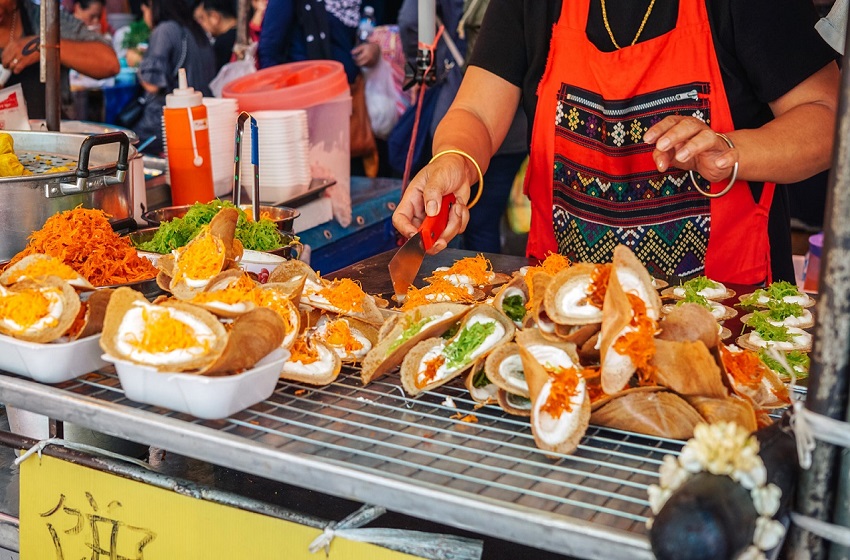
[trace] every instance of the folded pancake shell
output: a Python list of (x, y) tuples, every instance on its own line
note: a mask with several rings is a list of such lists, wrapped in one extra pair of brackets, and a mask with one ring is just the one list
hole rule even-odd
[(0, 286), (0, 332), (19, 339), (39, 343), (50, 342), (62, 336), (71, 326), (76, 318), (81, 306), (79, 297), (71, 285), (56, 276), (47, 276), (36, 280), (22, 280), (7, 288)]
[(57, 258), (43, 254), (33, 254), (25, 257), (5, 270), (0, 277), (0, 284), (8, 286), (24, 279), (38, 279), (47, 276), (56, 276), (67, 282), (77, 289), (84, 290), (94, 290), (94, 286), (85, 278), (76, 271)]

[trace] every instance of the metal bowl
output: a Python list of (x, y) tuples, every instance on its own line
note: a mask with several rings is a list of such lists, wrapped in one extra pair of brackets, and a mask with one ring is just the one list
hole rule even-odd
[[(278, 230), (284, 233), (293, 233), (294, 222), (301, 212), (293, 208), (261, 205), (260, 210), (261, 216), (267, 217), (273, 221), (277, 226)], [(181, 206), (169, 206), (154, 210), (150, 210), (142, 214), (142, 218), (147, 221), (149, 225), (158, 227), (162, 222), (166, 222), (178, 218), (183, 217), (191, 206), (189, 205)], [(248, 213), (250, 217), (252, 209), (251, 205), (241, 205), (240, 208)]]

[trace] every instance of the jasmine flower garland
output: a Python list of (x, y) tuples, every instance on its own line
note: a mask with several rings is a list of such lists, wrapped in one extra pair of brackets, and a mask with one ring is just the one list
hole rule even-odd
[[(761, 560), (766, 558), (763, 552), (773, 548), (779, 544), (785, 532), (784, 526), (773, 518), (779, 508), (782, 490), (774, 484), (768, 484), (766, 468), (759, 454), (759, 444), (757, 439), (743, 428), (732, 422), (720, 422), (713, 424), (699, 424), (694, 431), (694, 437), (685, 444), (678, 458), (671, 455), (666, 455), (659, 470), (660, 478), (659, 485), (651, 485), (648, 489), (650, 507), (654, 515), (658, 514), (672, 494), (694, 475), (703, 472), (729, 477), (749, 491), (758, 516), (751, 546), (738, 556), (738, 560)], [(647, 525), (653, 524), (651, 518)]]

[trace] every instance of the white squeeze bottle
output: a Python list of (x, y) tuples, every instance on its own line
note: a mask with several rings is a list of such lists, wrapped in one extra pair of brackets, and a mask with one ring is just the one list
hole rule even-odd
[(207, 110), (203, 103), (203, 94), (188, 86), (185, 69), (179, 68), (178, 87), (171, 93), (166, 96), (166, 103), (163, 109), (167, 147), (167, 154), (171, 185), (172, 204), (176, 206), (192, 204), (196, 202), (206, 203), (214, 198), (214, 191)]

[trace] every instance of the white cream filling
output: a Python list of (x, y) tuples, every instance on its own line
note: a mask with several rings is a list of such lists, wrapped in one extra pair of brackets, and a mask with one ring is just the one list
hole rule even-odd
[(616, 269), (617, 278), (623, 288), (624, 292), (636, 295), (646, 304), (647, 312), (647, 316), (655, 320), (659, 320), (658, 312), (650, 303), (652, 300), (652, 296), (649, 292), (647, 287), (641, 280), (638, 275), (634, 274), (631, 270), (620, 268)]
[(621, 354), (614, 349), (616, 342), (625, 335), (631, 332), (635, 332), (637, 329), (627, 324), (621, 331), (609, 348), (605, 354), (602, 364), (603, 370), (608, 371), (614, 371), (631, 370), (635, 368), (633, 361), (628, 355)]
[(483, 387), (471, 387), (470, 391), (470, 395), (476, 402), (486, 402), (494, 400), (497, 398), (499, 388), (495, 385), (491, 383)]
[(569, 398), (570, 412), (564, 412), (557, 418), (552, 417), (549, 413), (542, 410), (549, 397), (552, 386), (552, 381), (547, 381), (533, 405), (532, 414), (537, 427), (536, 434), (542, 441), (551, 446), (556, 446), (568, 439), (574, 432), (578, 425), (582, 403), (586, 396), (586, 382), (580, 377), (574, 394)]
[(236, 313), (242, 313), (247, 311), (249, 306), (244, 302), (230, 303), (230, 304), (217, 301), (209, 301), (202, 304), (202, 306), (221, 311)]
[[(215, 334), (209, 326), (190, 314), (183, 311), (171, 308), (155, 306), (144, 302), (136, 302), (125, 314), (117, 330), (116, 343), (116, 348), (123, 357), (128, 357), (137, 362), (157, 366), (178, 364), (193, 360), (207, 353), (204, 342), (212, 343), (215, 339)], [(168, 313), (171, 318), (187, 325), (194, 332), (197, 345), (186, 349), (179, 349), (168, 352), (154, 353), (136, 347), (131, 341), (136, 340), (145, 328), (145, 321), (143, 315), (145, 309)]]
[(560, 287), (556, 294), (556, 304), (561, 312), (572, 317), (584, 319), (594, 322), (602, 320), (602, 310), (591, 304), (588, 299), (588, 293), (589, 283), (580, 282), (568, 282)]
[(326, 375), (334, 368), (334, 361), (332, 351), (321, 345), (317, 345), (315, 348), (318, 354), (318, 359), (311, 363), (305, 364), (297, 360), (290, 360), (284, 363), (281, 372), (302, 375), (312, 375), (319, 376)]
[[(24, 327), (8, 317), (2, 319), (4, 326), (10, 330), (18, 333), (25, 334), (36, 332), (54, 326), (61, 317), (64, 310), (64, 304), (61, 293), (53, 289), (47, 290), (40, 290), (40, 292), (48, 301), (48, 313), (44, 316), (28, 327)], [(2, 294), (6, 295), (14, 293), (3, 289)]]
[(786, 351), (797, 350), (809, 347), (812, 341), (812, 335), (799, 328), (793, 327), (788, 327), (787, 330), (792, 337), (791, 341), (784, 342), (774, 341), (766, 341), (755, 331), (751, 331), (749, 335), (749, 342), (756, 347), (763, 348), (770, 346), (780, 350)]
[[(723, 299), (728, 294), (726, 287), (721, 284), (719, 287), (707, 287), (697, 292), (697, 294), (707, 299)], [(675, 297), (684, 298), (686, 294), (685, 289), (681, 286), (677, 286), (673, 291)]]
[(800, 305), (807, 305), (811, 302), (811, 298), (805, 295), (800, 295), (796, 296), (790, 295), (784, 297), (783, 300), (786, 303), (792, 303)]
[(519, 354), (512, 354), (504, 358), (499, 364), (498, 370), (500, 375), (507, 385), (515, 392), (519, 392), (524, 394), (528, 394), (529, 388), (525, 377), (523, 364)]

